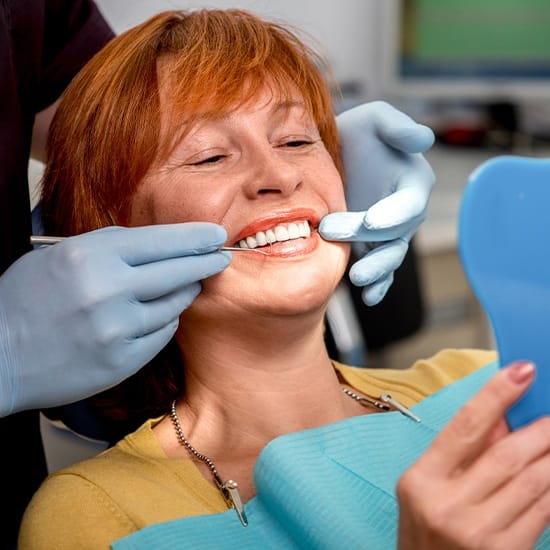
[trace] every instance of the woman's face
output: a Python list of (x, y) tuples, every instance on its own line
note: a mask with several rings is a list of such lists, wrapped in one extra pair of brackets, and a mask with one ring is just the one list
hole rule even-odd
[(274, 239), (273, 245), (260, 248), (270, 252), (269, 256), (246, 252), (233, 252), (231, 264), (221, 273), (202, 282), (203, 290), (190, 309), (217, 316), (240, 311), (279, 315), (292, 315), (324, 306), (345, 270), (349, 249), (348, 244), (323, 241), (317, 231), (320, 219), (329, 212), (346, 210), (341, 178), (320, 137), (313, 118), (306, 112), (299, 93), (290, 101), (280, 101), (266, 89), (259, 97), (225, 116), (199, 120), (176, 147), (165, 164), (151, 171), (140, 186), (132, 202), (131, 225), (161, 224), (190, 221), (210, 221), (222, 225), (227, 231), (227, 246), (240, 246), (245, 240), (252, 248)]

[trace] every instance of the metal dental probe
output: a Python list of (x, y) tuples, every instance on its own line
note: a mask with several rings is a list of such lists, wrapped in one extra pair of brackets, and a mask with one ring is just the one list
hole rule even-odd
[[(30, 238), (30, 245), (52, 245), (60, 242), (67, 237), (45, 236), (32, 235)], [(271, 255), (272, 245), (270, 241), (270, 248), (269, 252), (264, 251), (256, 249), (235, 247), (225, 246), (220, 247), (218, 250), (223, 251), (252, 252), (268, 256)]]

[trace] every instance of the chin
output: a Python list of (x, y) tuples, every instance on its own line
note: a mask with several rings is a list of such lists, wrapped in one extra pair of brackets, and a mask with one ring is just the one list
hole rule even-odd
[(323, 310), (344, 274), (348, 260), (349, 246), (339, 243), (338, 245), (323, 243), (317, 253), (295, 258), (262, 261), (256, 257), (250, 258), (235, 258), (234, 263), (223, 272), (202, 282), (202, 291), (191, 307), (198, 307), (220, 318), (226, 316), (234, 318), (240, 314), (255, 313), (259, 315), (278, 316), (293, 316)]
[(317, 293), (313, 293), (309, 295), (302, 292), (293, 296), (289, 295), (285, 296), (285, 300), (280, 300), (277, 304), (273, 304), (273, 313), (283, 317), (298, 317), (304, 315), (316, 314), (318, 313), (324, 315), (327, 305), (332, 293), (322, 296)]
[[(347, 254), (337, 250), (331, 254), (323, 256), (323, 261), (283, 262), (249, 273), (237, 270), (223, 274), (224, 294), (233, 296), (232, 303), (240, 303), (249, 311), (264, 312), (265, 314), (286, 316), (312, 312), (325, 307), (341, 279), (347, 264)], [(204, 288), (206, 294), (209, 290), (206, 284)], [(221, 286), (217, 289), (221, 291)]]

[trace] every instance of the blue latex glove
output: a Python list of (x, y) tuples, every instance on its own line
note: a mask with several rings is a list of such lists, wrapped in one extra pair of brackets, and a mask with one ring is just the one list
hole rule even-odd
[(200, 280), (223, 270), (230, 263), (230, 254), (216, 251), (226, 240), (226, 231), (217, 224), (198, 222), (134, 228), (111, 227), (69, 238), (57, 244), (29, 252), (13, 264), (0, 278), (0, 416), (31, 408), (49, 407), (76, 401), (112, 386), (135, 372), (155, 356), (172, 337), (178, 325), (179, 314), (193, 302), (201, 288)]
[(435, 179), (432, 169), (421, 153), (427, 150), (434, 143), (434, 134), (428, 127), (418, 124), (406, 115), (385, 102), (377, 101), (358, 106), (339, 115), (337, 119), (341, 142), (345, 176), (347, 212), (329, 214), (322, 219), (319, 229), (321, 236), (327, 240), (352, 241), (363, 257), (350, 268), (350, 280), (356, 285), (365, 287), (362, 294), (363, 300), (368, 306), (379, 303), (393, 282), (393, 273), (401, 264), (406, 254), (410, 239), (426, 216), (428, 201)]

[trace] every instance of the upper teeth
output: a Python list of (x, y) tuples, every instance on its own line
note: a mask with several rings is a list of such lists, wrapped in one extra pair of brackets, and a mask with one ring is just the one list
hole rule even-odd
[(295, 222), (285, 225), (282, 224), (266, 231), (260, 231), (253, 235), (239, 241), (238, 246), (242, 248), (255, 248), (259, 246), (264, 246), (270, 243), (280, 242), (300, 238), (306, 238), (310, 236), (311, 230), (308, 221), (304, 221), (302, 222)]

